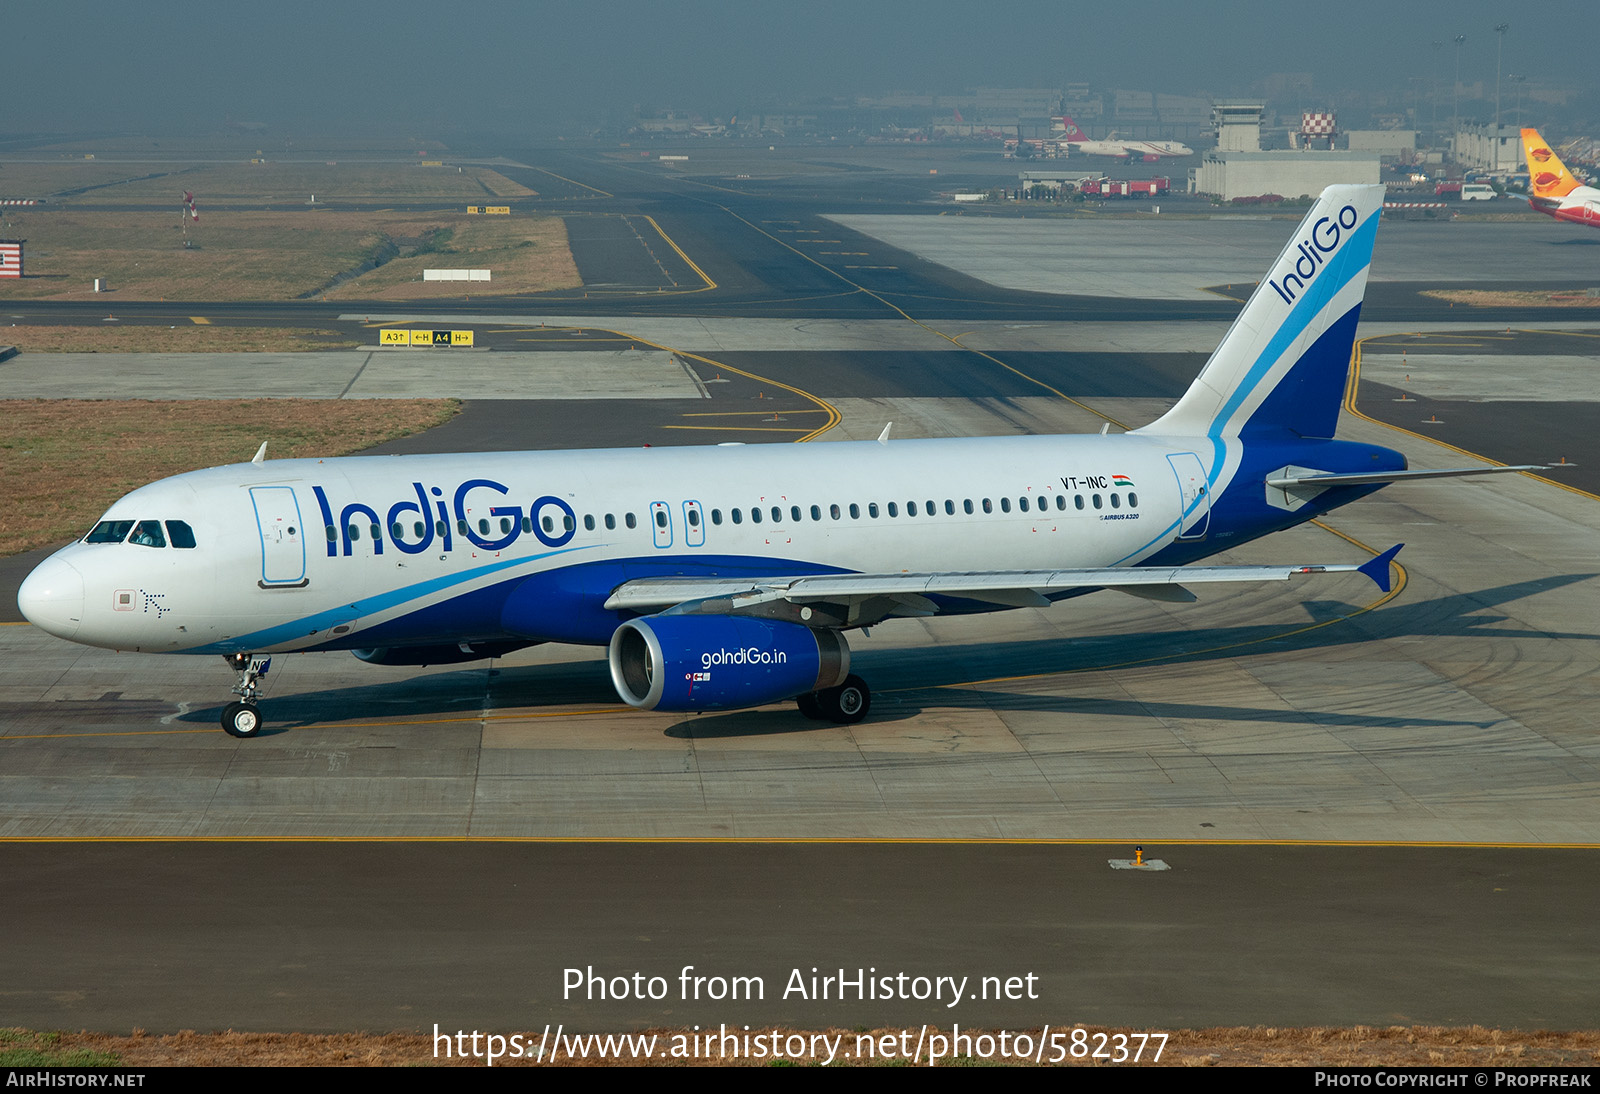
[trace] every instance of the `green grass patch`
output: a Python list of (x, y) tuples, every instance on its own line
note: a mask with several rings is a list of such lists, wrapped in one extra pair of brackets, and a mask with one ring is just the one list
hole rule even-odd
[(268, 459), (342, 456), (434, 427), (454, 416), (461, 407), (456, 400), (250, 400), (144, 401), (21, 400), (0, 402), (0, 417), (7, 425), (0, 437), (0, 481), (6, 482), (8, 503), (0, 513), (0, 556), (68, 541), (86, 532), (113, 501), (137, 487), (167, 476), (206, 467), (248, 461), (261, 441), (268, 442)]
[(60, 1048), (61, 1035), (57, 1032), (39, 1032), (20, 1029), (0, 1029), (0, 1067), (117, 1067), (122, 1062), (115, 1053), (79, 1048)]

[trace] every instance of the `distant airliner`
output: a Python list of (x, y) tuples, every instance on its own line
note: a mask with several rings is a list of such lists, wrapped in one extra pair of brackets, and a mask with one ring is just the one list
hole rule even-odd
[(85, 537), (47, 559), (20, 586), (19, 605), (32, 623), (66, 640), (120, 650), (223, 656), (239, 675), (222, 727), (239, 738), (259, 733), (258, 688), (274, 653), (349, 649), (373, 664), (442, 664), (497, 656), (541, 641), (606, 645), (616, 692), (635, 708), (686, 711), (749, 707), (792, 698), (807, 715), (848, 723), (867, 715), (870, 689), (850, 668), (845, 632), (897, 618), (1033, 607), (1103, 589), (1164, 601), (1191, 601), (1188, 584), (1280, 580), (1307, 573), (1360, 571), (1386, 589), (1395, 547), (1363, 564), (1185, 567), (1189, 563), (1311, 519), (1399, 479), (1479, 473), (1473, 470), (1406, 471), (1403, 456), (1385, 448), (1333, 439), (1383, 198), (1382, 186), (1334, 186), (1324, 191), (1187, 393), (1156, 423), (1123, 435), (909, 440), (859, 443), (263, 460), (183, 474), (139, 489), (116, 502)]
[(1102, 141), (1090, 140), (1070, 115), (1060, 119), (1064, 130), (1063, 140), (1069, 145), (1069, 151), (1081, 154), (1129, 159), (1137, 157), (1147, 162), (1153, 162), (1165, 157), (1179, 157), (1193, 155), (1192, 149), (1176, 141), (1153, 141), (1121, 140), (1114, 136)]
[(1536, 130), (1524, 128), (1521, 132), (1529, 174), (1530, 202), (1532, 207), (1553, 217), (1600, 228), (1600, 189), (1580, 184)]

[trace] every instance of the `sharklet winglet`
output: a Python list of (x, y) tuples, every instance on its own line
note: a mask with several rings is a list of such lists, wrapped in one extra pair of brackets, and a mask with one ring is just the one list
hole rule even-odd
[(1391, 592), (1390, 564), (1405, 544), (1397, 544), (1358, 567), (1357, 570), (1371, 579), (1383, 593)]

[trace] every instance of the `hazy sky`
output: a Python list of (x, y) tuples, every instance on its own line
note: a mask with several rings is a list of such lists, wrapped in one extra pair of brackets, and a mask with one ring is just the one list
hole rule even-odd
[(6, 48), (7, 89), (0, 101), (0, 131), (213, 130), (227, 118), (306, 127), (499, 128), (539, 114), (580, 112), (589, 118), (639, 101), (720, 115), (798, 99), (905, 89), (951, 93), (975, 85), (1058, 87), (1069, 81), (1182, 93), (1242, 94), (1268, 73), (1311, 71), (1320, 90), (1372, 83), (1404, 88), (1408, 76), (1453, 75), (1456, 33), (1468, 35), (1461, 55), (1463, 80), (1495, 79), (1495, 23), (1509, 21), (1503, 72), (1594, 83), (1594, 43), (1600, 40), (1600, 11), (1594, 4), (1557, 0), (1515, 10), (1503, 1), (1326, 0), (1317, 5), (1250, 1), (1216, 5), (1160, 0), (1137, 4), (969, 0), (788, 0), (692, 0), (648, 4), (632, 0), (530, 3), (296, 0), (250, 5), (161, 0), (118, 3), (87, 0), (14, 0), (0, 8), (0, 40)]

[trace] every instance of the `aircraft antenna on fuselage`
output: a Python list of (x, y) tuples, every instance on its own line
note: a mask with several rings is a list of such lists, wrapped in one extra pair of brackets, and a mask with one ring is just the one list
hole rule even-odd
[(268, 443), (267, 441), (263, 441), (254, 456), (250, 462), (257, 465), (262, 464), (264, 461)]

